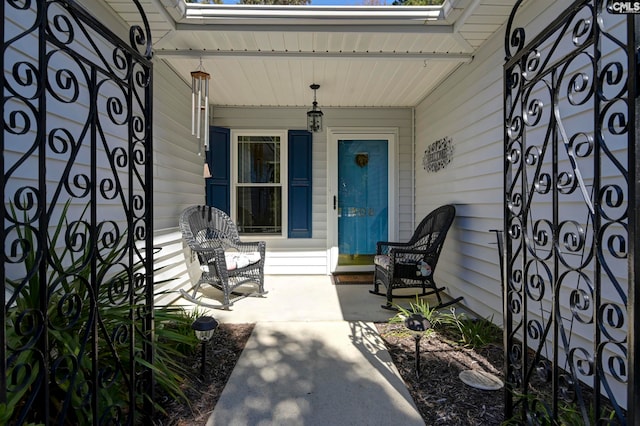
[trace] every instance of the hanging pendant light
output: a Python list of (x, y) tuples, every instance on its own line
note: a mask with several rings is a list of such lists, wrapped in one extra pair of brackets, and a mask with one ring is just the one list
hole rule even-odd
[(202, 145), (207, 151), (209, 143), (209, 86), (210, 74), (204, 71), (202, 64), (202, 60), (200, 58), (200, 64), (197, 70), (191, 72), (192, 80), (192, 134), (198, 138), (199, 142), (199, 155), (202, 155)]
[(308, 131), (313, 132), (318, 132), (322, 131), (322, 125), (323, 113), (317, 106), (316, 94), (316, 90), (319, 89), (320, 85), (315, 83), (310, 85), (310, 87), (314, 92), (314, 99), (312, 109), (307, 112), (307, 125)]

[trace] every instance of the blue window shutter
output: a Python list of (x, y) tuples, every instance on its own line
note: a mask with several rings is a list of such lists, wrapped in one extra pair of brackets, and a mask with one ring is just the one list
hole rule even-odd
[(301, 130), (290, 130), (288, 134), (288, 238), (311, 238), (312, 234), (312, 135), (310, 132)]
[(210, 138), (209, 149), (206, 153), (206, 158), (212, 177), (206, 179), (206, 204), (217, 208), (230, 215), (230, 161), (231, 156), (230, 133), (230, 129), (226, 128), (210, 126)]

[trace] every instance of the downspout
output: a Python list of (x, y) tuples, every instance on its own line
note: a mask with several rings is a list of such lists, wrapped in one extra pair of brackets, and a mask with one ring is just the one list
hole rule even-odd
[(416, 175), (416, 160), (417, 162), (416, 153), (416, 108), (415, 105), (412, 109), (412, 124), (411, 128), (412, 138), (412, 159), (413, 157), (412, 166), (412, 211), (411, 215), (412, 225), (412, 229), (416, 229), (416, 219), (415, 221), (416, 213), (416, 186), (417, 182)]

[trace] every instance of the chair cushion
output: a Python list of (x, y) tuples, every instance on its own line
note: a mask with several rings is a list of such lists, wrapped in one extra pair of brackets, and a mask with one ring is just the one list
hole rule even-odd
[(225, 259), (227, 266), (227, 270), (231, 271), (232, 270), (243, 268), (256, 263), (260, 261), (260, 253), (256, 252), (240, 253), (242, 252), (225, 252)]
[(390, 257), (387, 255), (376, 255), (374, 258), (374, 265), (380, 266), (381, 267), (385, 269), (388, 269), (390, 264)]
[[(432, 267), (426, 262), (422, 260), (418, 261), (411, 259), (402, 259), (397, 262), (403, 274), (413, 274), (412, 272), (407, 270), (407, 268), (412, 268), (415, 272), (415, 276), (419, 277), (420, 276), (426, 277), (431, 275), (432, 271)], [(376, 255), (374, 258), (374, 265), (379, 266), (385, 269), (389, 269), (391, 261), (389, 255)]]

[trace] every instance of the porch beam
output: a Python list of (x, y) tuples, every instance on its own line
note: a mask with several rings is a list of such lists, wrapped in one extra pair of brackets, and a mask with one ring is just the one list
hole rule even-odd
[(186, 58), (190, 57), (197, 58), (249, 58), (272, 59), (307, 59), (312, 60), (316, 59), (373, 60), (412, 60), (445, 61), (468, 63), (473, 60), (473, 55), (468, 53), (444, 52), (325, 52), (274, 51), (232, 51), (210, 50), (182, 49), (174, 50), (160, 50), (154, 51), (154, 57), (171, 58)]

